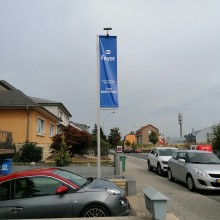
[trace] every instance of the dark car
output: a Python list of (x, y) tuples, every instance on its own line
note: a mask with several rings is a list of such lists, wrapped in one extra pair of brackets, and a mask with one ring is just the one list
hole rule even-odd
[(143, 151), (139, 148), (137, 148), (133, 151), (136, 153), (141, 153)]
[(126, 197), (125, 191), (112, 182), (104, 179), (85, 178), (74, 173), (62, 169), (52, 168), (44, 168), (42, 169), (27, 170), (3, 176), (0, 176), (0, 213), (1, 219), (12, 219), (55, 218), (84, 217), (95, 217), (116, 216), (129, 215), (130, 207)]
[(128, 147), (124, 149), (124, 153), (133, 153), (133, 148), (129, 147)]

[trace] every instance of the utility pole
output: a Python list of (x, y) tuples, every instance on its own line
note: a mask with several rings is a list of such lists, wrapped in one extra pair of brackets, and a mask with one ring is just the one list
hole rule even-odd
[(178, 123), (180, 126), (180, 137), (182, 138), (183, 137), (182, 132), (183, 116), (182, 112), (181, 114), (180, 112), (178, 115)]

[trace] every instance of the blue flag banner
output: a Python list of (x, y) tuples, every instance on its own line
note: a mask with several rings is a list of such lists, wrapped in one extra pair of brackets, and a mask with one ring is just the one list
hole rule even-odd
[(117, 37), (115, 36), (99, 36), (99, 51), (100, 73), (100, 108), (103, 109), (114, 108), (118, 108), (118, 99), (117, 78)]

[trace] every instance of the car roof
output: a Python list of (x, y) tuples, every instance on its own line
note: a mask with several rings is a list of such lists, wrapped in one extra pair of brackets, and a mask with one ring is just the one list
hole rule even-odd
[(26, 176), (43, 175), (47, 175), (47, 176), (51, 174), (52, 174), (53, 171), (57, 169), (57, 168), (52, 167), (50, 168), (44, 168), (32, 169), (28, 170), (20, 171), (13, 173), (1, 176), (0, 177), (0, 182), (16, 178), (18, 178)]
[(179, 148), (173, 147), (154, 147), (157, 149), (177, 149)]
[(190, 153), (188, 152), (199, 153), (213, 153), (209, 151), (199, 150), (180, 150), (177, 152), (185, 152)]

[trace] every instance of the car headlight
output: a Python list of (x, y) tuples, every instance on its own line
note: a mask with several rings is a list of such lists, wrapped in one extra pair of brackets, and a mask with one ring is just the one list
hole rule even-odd
[(204, 177), (208, 177), (208, 175), (202, 170), (198, 168), (196, 168), (194, 167), (193, 169), (196, 175)]
[(106, 189), (107, 192), (111, 195), (119, 195), (121, 193), (120, 190), (116, 189)]

